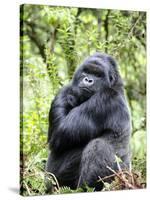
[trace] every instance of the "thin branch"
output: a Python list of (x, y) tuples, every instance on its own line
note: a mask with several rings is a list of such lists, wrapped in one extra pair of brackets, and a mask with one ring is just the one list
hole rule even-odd
[(123, 184), (126, 184), (124, 185), (131, 189), (135, 189), (137, 187), (135, 187), (131, 184), (129, 183), (127, 179), (126, 179), (124, 175), (122, 176), (119, 175), (116, 171), (112, 169), (108, 166), (106, 167), (112, 172), (120, 179)]
[(53, 53), (54, 52), (54, 48), (56, 37), (57, 32), (58, 28), (59, 27), (55, 27), (53, 32), (51, 36), (50, 48), (50, 52)]
[(129, 32), (127, 37), (130, 37), (132, 34), (134, 29), (138, 23), (141, 17), (141, 15), (139, 15), (136, 21), (132, 27), (131, 28)]
[(26, 182), (24, 180), (23, 182), (25, 186), (29, 196), (31, 196), (31, 193), (29, 188)]
[[(106, 15), (104, 23), (105, 33), (105, 37), (106, 43), (108, 41), (109, 31), (109, 16), (111, 11), (109, 10), (108, 10)], [(106, 53), (108, 49), (107, 50), (107, 45), (106, 45), (105, 49)]]
[(34, 42), (37, 47), (38, 47), (40, 55), (41, 55), (44, 61), (45, 62), (46, 62), (46, 58), (44, 50), (44, 44), (41, 43), (38, 38), (34, 29), (34, 28), (31, 23), (27, 23), (28, 26), (30, 26), (31, 32), (28, 27), (26, 31), (26, 32), (29, 37), (30, 38), (32, 42)]

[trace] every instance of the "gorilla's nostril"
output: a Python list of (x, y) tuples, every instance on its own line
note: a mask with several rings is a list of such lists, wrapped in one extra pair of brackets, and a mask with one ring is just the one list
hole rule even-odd
[(86, 76), (83, 80), (83, 81), (88, 82), (89, 82), (89, 80)]
[(92, 83), (94, 81), (91, 79), (89, 79), (89, 83)]

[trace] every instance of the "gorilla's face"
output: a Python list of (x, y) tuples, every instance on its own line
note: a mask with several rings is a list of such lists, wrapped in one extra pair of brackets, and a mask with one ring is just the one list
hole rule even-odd
[(113, 58), (105, 54), (97, 53), (95, 54), (84, 61), (84, 62), (79, 68), (76, 72), (73, 79), (73, 85), (77, 87), (85, 94), (91, 94), (91, 95), (99, 91), (104, 88), (110, 88), (117, 84), (119, 84), (119, 75), (117, 69), (117, 65)]
[(106, 77), (105, 71), (99, 67), (97, 66), (93, 66), (85, 65), (83, 68), (83, 69), (78, 80), (78, 87), (82, 90), (93, 94), (94, 93), (100, 90), (100, 89), (102, 85), (105, 81)]

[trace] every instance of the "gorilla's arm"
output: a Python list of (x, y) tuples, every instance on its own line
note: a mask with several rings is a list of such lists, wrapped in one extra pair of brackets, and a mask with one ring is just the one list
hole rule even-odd
[[(50, 148), (57, 152), (64, 151), (67, 149), (80, 146), (83, 146), (83, 144), (87, 144), (90, 140), (97, 137), (102, 136), (104, 130), (105, 131), (117, 134), (124, 131), (127, 127), (125, 121), (128, 121), (129, 116), (128, 112), (124, 98), (120, 93), (115, 93), (112, 89), (105, 88), (99, 92), (98, 92), (82, 103), (78, 105), (78, 99), (74, 98), (75, 106), (70, 105), (70, 99), (68, 102), (68, 97), (71, 93), (68, 86), (57, 95), (52, 104), (50, 114), (51, 126), (51, 130), (49, 130), (49, 136)], [(115, 121), (117, 123), (117, 127), (116, 125)]]
[[(49, 112), (49, 121), (48, 138), (48, 142), (50, 141), (52, 134), (56, 128), (61, 122), (63, 119), (69, 112), (72, 108), (72, 105), (70, 95), (70, 87), (68, 86), (66, 87), (65, 87), (57, 94), (55, 98), (52, 102), (50, 111)], [(67, 100), (68, 98), (68, 102)]]
[[(103, 119), (104, 121), (105, 116), (104, 116), (106, 112), (104, 111), (108, 108), (102, 106), (103, 104), (101, 101), (100, 95), (101, 94), (97, 93), (90, 98), (86, 101), (85, 101), (81, 104), (73, 108), (71, 108), (67, 100), (68, 90), (69, 89), (66, 89), (58, 95), (56, 97), (52, 104), (50, 114), (51, 123), (52, 127), (49, 131), (49, 133), (50, 147), (57, 152), (60, 151), (68, 149), (71, 147), (76, 146), (74, 147), (81, 146), (89, 142), (92, 138), (96, 138), (102, 129)], [(97, 124), (97, 120), (102, 122)]]
[[(81, 100), (80, 96), (82, 96), (81, 93), (77, 92), (79, 91), (74, 89), (73, 88), (71, 85), (67, 85), (69, 86), (64, 87), (56, 96), (52, 103), (51, 108), (49, 114), (49, 118), (50, 126), (54, 126), (52, 125), (58, 126), (60, 123), (68, 114), (73, 108), (81, 104)], [(82, 101), (83, 103), (83, 99), (82, 97)], [(50, 133), (49, 136), (50, 138)]]

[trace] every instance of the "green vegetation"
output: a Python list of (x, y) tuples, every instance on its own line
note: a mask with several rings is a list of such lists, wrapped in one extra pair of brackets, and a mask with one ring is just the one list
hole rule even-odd
[[(21, 158), (21, 195), (36, 195), (45, 194), (45, 190), (44, 179), (45, 175), (44, 168), (48, 153), (47, 140), (48, 118), (48, 113), (52, 99), (62, 85), (67, 84), (71, 78), (76, 67), (80, 64), (83, 59), (96, 51), (107, 52), (117, 59), (120, 67), (120, 71), (124, 81), (126, 93), (131, 111), (133, 129), (131, 141), (132, 161), (133, 171), (138, 172), (139, 176), (145, 183), (146, 177), (146, 43), (146, 13), (142, 12), (94, 9), (55, 7), (34, 5), (25, 5), (21, 7), (20, 24), (20, 40), (21, 44), (20, 51), (21, 65), (20, 69), (21, 93), (21, 121), (20, 126), (21, 132), (20, 136), (21, 144), (20, 152)], [(63, 193), (82, 192), (80, 188), (74, 191), (67, 187), (61, 188), (56, 184), (56, 190), (51, 193)], [(113, 186), (106, 184), (105, 190), (109, 190)], [(52, 184), (55, 185), (54, 178), (50, 177)], [(87, 187), (87, 191), (93, 191), (93, 189)]]

